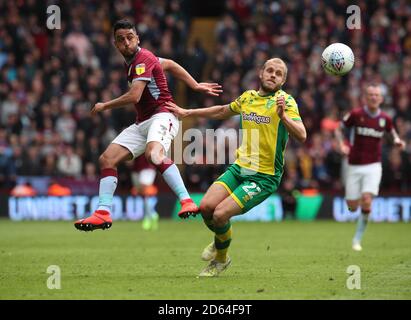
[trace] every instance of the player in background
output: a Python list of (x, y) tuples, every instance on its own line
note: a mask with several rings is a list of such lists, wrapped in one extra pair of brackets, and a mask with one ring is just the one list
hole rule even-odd
[(143, 199), (143, 208), (144, 214), (143, 218), (142, 227), (145, 230), (158, 230), (158, 224), (159, 216), (154, 207), (155, 205), (151, 200), (151, 198), (157, 195), (158, 191), (157, 187), (154, 184), (157, 172), (155, 166), (148, 162), (144, 155), (141, 155), (135, 159), (133, 163), (133, 169), (131, 177), (132, 182), (133, 186), (131, 194), (136, 195), (140, 195)]
[[(368, 222), (372, 207), (372, 201), (373, 197), (378, 195), (382, 172), (381, 156), (382, 150), (382, 139), (385, 132), (391, 133), (394, 145), (402, 149), (405, 149), (405, 142), (401, 140), (393, 126), (392, 118), (380, 109), (383, 99), (381, 88), (378, 84), (370, 84), (365, 87), (364, 103), (364, 107), (354, 109), (344, 117), (340, 126), (335, 132), (341, 152), (348, 157), (348, 166), (345, 187), (345, 197), (348, 208), (351, 212), (355, 212), (361, 206), (361, 212), (357, 224), (357, 228), (352, 243), (353, 250), (358, 251), (362, 251), (361, 241)], [(345, 144), (342, 132), (344, 128), (352, 129), (351, 134), (351, 139), (349, 145)]]
[[(241, 114), (241, 127), (243, 135), (242, 143), (237, 152), (237, 159), (208, 189), (200, 204), (200, 210), (205, 224), (214, 234), (214, 241), (205, 248), (202, 254), (202, 259), (210, 261), (206, 268), (201, 272), (199, 276), (210, 277), (216, 276), (230, 265), (231, 260), (227, 253), (232, 237), (231, 216), (243, 214), (263, 201), (277, 190), (283, 173), (284, 154), (289, 134), (300, 142), (304, 142), (306, 138), (306, 131), (299, 114), (297, 105), (293, 97), (281, 89), (286, 80), (287, 74), (287, 67), (283, 60), (275, 58), (266, 61), (259, 74), (260, 82), (260, 87), (258, 91), (252, 90), (246, 91), (234, 101), (229, 104), (196, 109), (183, 109), (171, 102), (167, 102), (168, 108), (181, 118), (192, 116), (216, 119), (226, 119), (237, 114)], [(184, 212), (180, 217), (189, 217)]]
[(144, 154), (148, 161), (153, 164), (179, 199), (181, 204), (181, 214), (198, 212), (198, 208), (189, 196), (177, 166), (165, 155), (170, 147), (172, 139), (176, 136), (179, 126), (178, 119), (166, 108), (165, 103), (173, 100), (167, 84), (163, 69), (170, 71), (173, 75), (187, 83), (191, 88), (213, 95), (218, 95), (222, 90), (218, 84), (198, 83), (180, 66), (170, 60), (161, 61), (149, 51), (139, 46), (139, 39), (134, 25), (126, 20), (121, 20), (116, 22), (113, 29), (115, 46), (125, 59), (125, 70), (130, 90), (118, 98), (109, 101), (96, 103), (90, 112), (94, 115), (103, 111), (134, 104), (137, 114), (136, 122), (124, 130), (116, 137), (99, 158), (101, 173), (101, 177), (99, 189), (99, 202), (97, 210), (89, 217), (75, 222), (75, 227), (80, 230), (89, 231), (108, 228), (112, 225), (111, 213), (113, 196), (117, 186), (117, 167), (120, 162), (130, 160)]

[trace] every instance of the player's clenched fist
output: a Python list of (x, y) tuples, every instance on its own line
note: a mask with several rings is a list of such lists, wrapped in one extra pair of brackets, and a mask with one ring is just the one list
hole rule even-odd
[(284, 119), (285, 115), (285, 109), (286, 103), (285, 105), (285, 100), (284, 96), (280, 96), (278, 97), (276, 102), (277, 106), (277, 113), (280, 119)]
[(401, 149), (399, 150), (404, 150), (406, 146), (405, 142), (402, 140), (398, 138), (397, 138), (395, 139), (394, 140), (394, 145), (399, 148)]
[(103, 103), (96, 103), (92, 109), (91, 112), (92, 116), (93, 115), (99, 112), (104, 111), (105, 104)]

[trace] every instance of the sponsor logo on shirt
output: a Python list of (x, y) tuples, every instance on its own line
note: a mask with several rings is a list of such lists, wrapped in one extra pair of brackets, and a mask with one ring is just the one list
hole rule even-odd
[(374, 128), (361, 127), (357, 127), (357, 133), (358, 135), (371, 137), (380, 138), (384, 135), (384, 132), (375, 130)]
[(242, 119), (245, 121), (252, 121), (257, 123), (258, 124), (262, 123), (266, 124), (270, 123), (271, 118), (269, 117), (261, 116), (253, 112), (249, 114), (248, 114), (244, 112), (242, 114)]

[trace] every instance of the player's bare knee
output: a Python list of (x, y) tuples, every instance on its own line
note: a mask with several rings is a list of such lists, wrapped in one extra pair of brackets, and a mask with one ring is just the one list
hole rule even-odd
[(369, 210), (371, 206), (372, 200), (372, 195), (370, 194), (363, 194), (361, 200), (361, 205), (362, 209)]
[(201, 200), (199, 209), (204, 219), (205, 218), (211, 218), (213, 214), (214, 208), (209, 202), (205, 201), (202, 201)]
[(154, 165), (157, 165), (161, 163), (164, 157), (155, 146), (151, 145), (152, 146), (147, 146), (145, 153), (145, 157), (148, 162)]
[(99, 164), (101, 169), (112, 168), (114, 168), (115, 167), (115, 163), (113, 158), (109, 157), (107, 154), (103, 153), (99, 158)]
[(213, 215), (213, 221), (216, 226), (223, 226), (228, 222), (227, 213), (223, 206), (218, 205), (215, 209)]
[(361, 208), (363, 212), (369, 212), (371, 208), (371, 202), (366, 202), (361, 204)]
[(349, 211), (353, 212), (357, 211), (357, 210), (359, 206), (359, 202), (357, 200), (355, 201), (347, 201), (347, 206), (349, 210)]
[(217, 226), (221, 227), (225, 225), (227, 221), (226, 221), (227, 219), (222, 215), (215, 212), (214, 211), (213, 217), (213, 221), (215, 226)]

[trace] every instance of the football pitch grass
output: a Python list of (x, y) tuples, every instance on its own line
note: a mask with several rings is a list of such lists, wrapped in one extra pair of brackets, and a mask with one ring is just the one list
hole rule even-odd
[[(364, 238), (362, 252), (354, 252), (351, 248), (351, 239), (355, 230), (355, 223), (340, 223), (329, 221), (303, 222), (290, 221), (278, 223), (233, 222), (233, 241), (229, 252), (232, 259), (232, 265), (217, 278), (196, 278), (206, 263), (200, 260), (201, 251), (212, 239), (211, 233), (201, 222), (161, 220), (159, 230), (154, 232), (143, 231), (139, 222), (114, 222), (112, 229), (85, 233), (74, 229), (72, 222), (12, 222), (8, 220), (0, 220), (0, 299), (136, 299), (140, 300), (163, 299), (185, 299), (204, 300), (227, 299), (231, 300), (260, 299), (411, 299), (411, 224), (370, 223)], [(47, 278), (56, 274), (47, 274), (47, 268), (51, 265), (59, 266), (61, 273), (61, 289), (47, 289)], [(360, 268), (361, 289), (347, 289), (347, 280), (350, 276), (346, 270), (351, 264)]]

